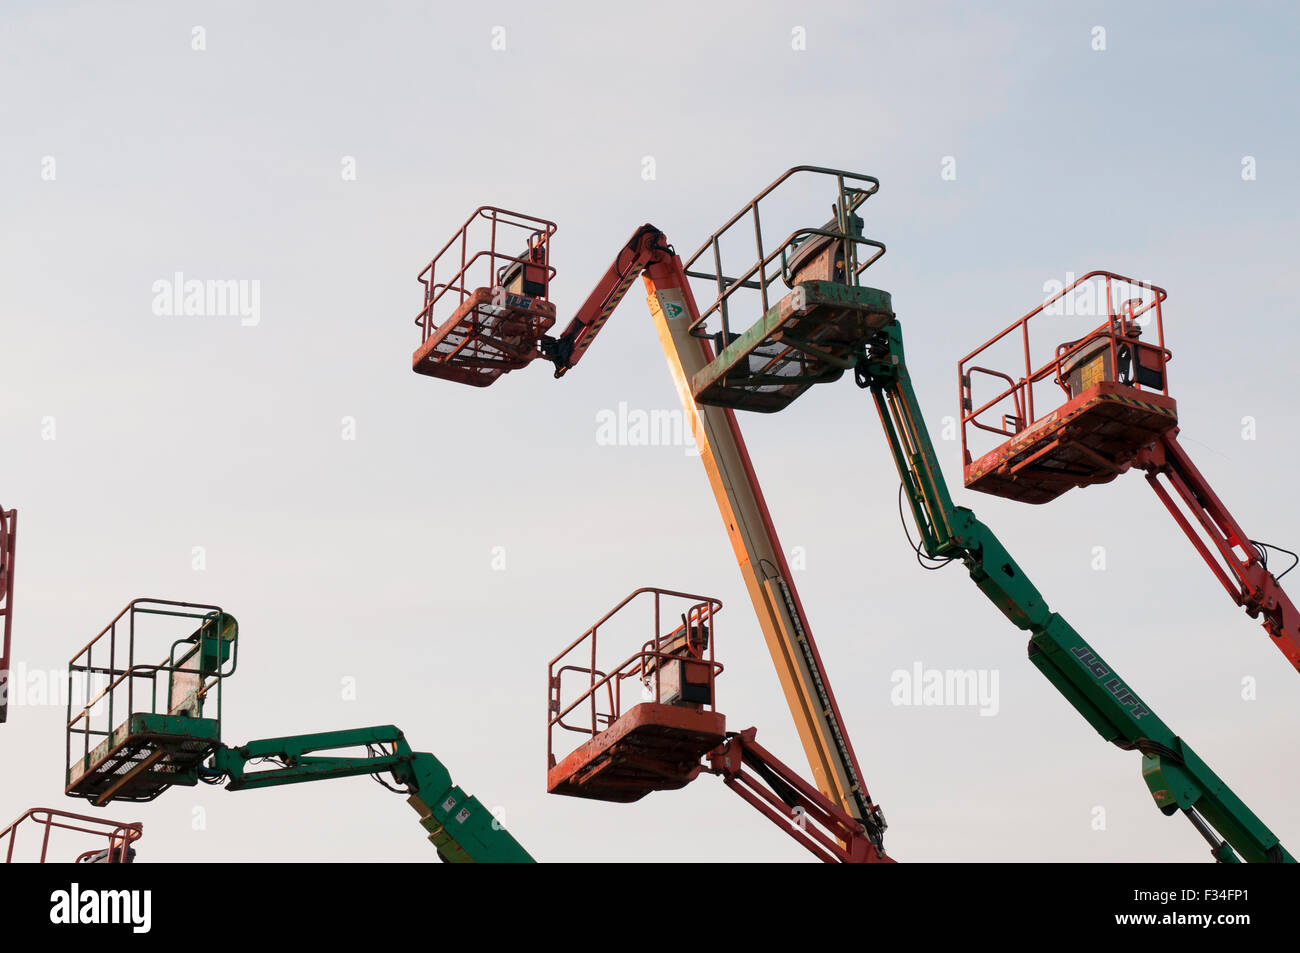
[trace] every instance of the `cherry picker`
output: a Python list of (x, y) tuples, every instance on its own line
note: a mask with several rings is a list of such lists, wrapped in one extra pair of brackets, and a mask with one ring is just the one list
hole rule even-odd
[[(716, 738), (709, 767), (756, 808), (778, 821), (821, 859), (884, 861), (885, 816), (869, 793), (738, 427), (730, 409), (699, 406), (684, 397), (697, 442), (813, 774), (811, 786), (754, 741), (754, 730)], [(536, 245), (534, 226), (553, 236), (554, 223), (486, 206), (475, 212), (421, 273), (426, 301), (415, 322), (422, 328), (422, 344), (411, 357), (415, 372), (457, 381), (472, 377), (492, 383), (518, 363), (542, 358), (553, 364), (555, 377), (562, 377), (584, 357), (591, 343), (639, 276), (645, 280), (659, 331), (673, 363), (679, 347), (703, 358), (709, 343), (692, 338), (675, 344), (669, 328), (684, 328), (694, 306), (680, 260), (657, 227), (647, 224), (636, 230), (563, 332), (554, 338), (541, 334), (522, 346), (502, 329), (516, 330), (555, 308), (545, 297), (553, 270), (536, 286), (537, 296), (514, 295), (493, 281), (531, 262), (528, 251), (513, 257), (500, 248), (527, 231), (529, 249)], [(573, 770), (574, 781), (560, 786), (569, 794), (635, 753), (626, 750), (624, 723), (594, 733), (582, 763), (562, 762)], [(679, 786), (710, 747), (704, 747), (672, 771), (646, 772), (638, 797), (657, 789)], [(469, 256), (463, 249), (477, 246), (469, 229), (490, 221), (487, 248)], [(647, 726), (641, 734), (679, 732), (665, 709), (658, 724)], [(680, 390), (684, 386), (680, 362), (673, 366)], [(826, 830), (808, 834), (810, 817)], [(826, 839), (843, 844), (826, 856)], [(429, 340), (455, 342), (434, 350)], [(644, 654), (631, 662), (632, 669), (646, 661)], [(589, 684), (588, 695), (608, 684)], [(439, 300), (447, 301), (443, 314), (436, 313)]]
[[(817, 791), (864, 833), (873, 850), (843, 859), (885, 860), (883, 815), (867, 789), (737, 424), (735, 410), (779, 412), (815, 384), (837, 380), (851, 370), (856, 385), (871, 392), (897, 466), (904, 495), (921, 534), (917, 558), (962, 562), (979, 588), (1017, 627), (1029, 634), (1029, 659), (1105, 740), (1141, 754), (1144, 781), (1162, 813), (1184, 812), (1218, 861), (1292, 860), (1274, 835), (1067, 622), (1050, 608), (993, 534), (967, 509), (952, 503), (909, 379), (899, 325), (889, 293), (858, 284), (861, 273), (884, 253), (884, 245), (863, 235), (859, 208), (880, 186), (871, 176), (804, 165), (782, 174), (719, 229), (684, 263), (654, 225), (639, 227), (564, 331), (553, 339), (543, 331), (531, 341), (517, 333), (539, 314), (553, 314), (544, 280), (533, 297), (479, 282), (462, 262), (442, 283), (433, 278), (447, 249), (469, 244), (463, 229), (424, 270), (425, 307), (417, 318), (425, 340), (412, 357), (415, 371), (454, 380), (461, 374), (498, 377), (536, 359), (548, 360), (559, 378), (576, 366), (638, 275), (643, 279), (656, 329), (807, 756)], [(834, 180), (833, 218), (822, 226), (797, 228), (771, 247), (764, 242), (759, 204), (795, 175)], [(753, 730), (732, 735), (705, 757), (714, 770), (732, 765), (750, 765), (767, 787), (773, 820), (799, 818), (791, 793), (753, 748)], [(579, 786), (640, 752), (618, 748), (623, 712), (605, 729), (593, 718), (590, 741), (570, 773)], [(729, 275), (720, 260), (729, 231), (739, 224), (752, 225), (757, 260)], [(530, 254), (502, 255), (494, 244), (482, 259), (495, 265), (482, 281), (530, 264)], [(732, 314), (744, 294), (758, 307), (760, 319), (744, 331), (732, 331)], [(717, 296), (701, 313), (690, 280), (710, 281)], [(453, 290), (457, 303), (438, 314), (437, 301)], [(434, 335), (455, 345), (432, 349), (426, 343)], [(648, 774), (642, 792), (660, 789)], [(681, 787), (681, 771), (663, 788)], [(541, 220), (515, 216), (524, 228)], [(777, 280), (788, 290), (776, 299)]]
[[(174, 785), (219, 784), (233, 791), (369, 774), (388, 790), (405, 794), (439, 856), (444, 862), (528, 862), (532, 859), (483, 804), (454, 784), (446, 767), (431, 754), (413, 751), (400, 730), (390, 725), (266, 739), (230, 747), (221, 741), (223, 684), (236, 670), (238, 623), (218, 606), (139, 598), (131, 602), (69, 662), (65, 794), (102, 806), (115, 801), (149, 802)], [(169, 646), (161, 662), (146, 662), (147, 645), (159, 643)], [(74, 715), (73, 700), (80, 698), (86, 702)], [(332, 753), (364, 749), (365, 755)]]
[[(971, 489), (1029, 503), (1047, 503), (1071, 489), (1110, 482), (1133, 467), (1145, 471), (1147, 481), (1231, 598), (1257, 620), (1292, 665), (1300, 671), (1300, 611), (1279, 582), (1300, 560), (1296, 553), (1249, 537), (1180, 444), (1177, 408), (1169, 393), (1166, 365), (1173, 355), (1165, 345), (1162, 306), (1168, 295), (1163, 288), (1106, 271), (1092, 271), (1070, 283), (958, 362), (965, 485)], [(1102, 311), (1105, 320), (1079, 339), (1060, 344), (1040, 366), (1032, 367), (1030, 326), (1034, 317)], [(997, 347), (1012, 343), (1025, 368), (1019, 378), (983, 364), (996, 362)], [(1065, 396), (1044, 413), (1036, 412), (1035, 384), (1054, 384)], [(977, 431), (996, 434), (1001, 443), (973, 459), (967, 436)], [(1292, 557), (1291, 565), (1276, 576), (1268, 567), (1270, 550)], [(976, 406), (975, 382), (995, 381), (995, 392)]]

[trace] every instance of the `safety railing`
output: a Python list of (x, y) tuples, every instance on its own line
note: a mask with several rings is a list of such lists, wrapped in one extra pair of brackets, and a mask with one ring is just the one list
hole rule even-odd
[[(134, 714), (142, 713), (212, 718), (220, 724), (223, 680), (234, 674), (237, 662), (237, 625), (234, 618), (216, 606), (152, 599), (137, 599), (128, 604), (107, 626), (73, 657), (69, 664), (66, 745), (67, 766), (70, 773), (75, 764), (87, 767), (92, 752)], [(140, 622), (144, 619), (185, 619), (188, 633), (171, 641), (166, 657), (158, 664), (137, 662)], [(152, 645), (151, 652), (171, 637), (154, 632), (144, 640)], [(84, 698), (84, 705), (74, 715), (74, 703)]]
[(112, 863), (125, 863), (131, 860), (134, 843), (143, 836), (143, 825), (137, 822), (125, 823), (45, 808), (34, 808), (29, 810), (0, 833), (0, 848), (3, 852), (5, 863), (20, 862), (27, 858), (16, 852), (19, 829), (28, 821), (26, 829), (39, 836), (40, 850), (35, 862), (46, 863), (54, 831), (65, 831), (101, 838), (105, 841), (99, 848), (85, 850), (75, 857), (75, 863), (97, 862)]
[[(1102, 351), (1115, 378), (1136, 388), (1169, 393), (1165, 366), (1172, 355), (1165, 346), (1161, 308), (1168, 292), (1149, 283), (1101, 270), (1087, 273), (1047, 297), (1041, 304), (958, 361), (962, 457), (969, 464), (968, 427), (995, 434), (1004, 439), (1017, 435), (1073, 396), (1068, 378), (1071, 368), (1093, 353)], [(1051, 358), (1034, 367), (1029, 322), (1037, 316), (1082, 316), (1103, 311), (1106, 319), (1097, 327), (1076, 339), (1055, 345)], [(974, 363), (998, 344), (1019, 351), (1021, 358), (1014, 373)], [(1033, 385), (1048, 381), (1056, 383), (1066, 397), (1053, 402), (1043, 415), (1038, 413)], [(976, 405), (975, 382), (984, 379), (1006, 384), (991, 397)], [(1139, 339), (1154, 324), (1155, 345)], [(1141, 359), (1150, 356), (1155, 365), (1141, 364)], [(1137, 372), (1139, 367), (1156, 373), (1150, 376)]]
[(10, 686), (11, 646), (15, 553), (16, 549), (16, 510), (7, 511), (0, 505), (0, 724), (6, 721)]
[(475, 210), (420, 273), (419, 280), (424, 287), (424, 304), (414, 321), (421, 329), (422, 343), (478, 289), (504, 286), (514, 269), (526, 269), (541, 292), (531, 297), (548, 298), (550, 282), (556, 273), (549, 260), (550, 241), (557, 228), (555, 222), (491, 206), (484, 206)]
[[(704, 325), (713, 314), (719, 315), (723, 340), (731, 341), (730, 306), (732, 296), (743, 289), (758, 292), (762, 315), (772, 307), (768, 289), (778, 279), (793, 288), (791, 256), (803, 244), (821, 236), (841, 244), (846, 282), (855, 286), (860, 274), (885, 253), (885, 244), (862, 236), (855, 211), (879, 189), (879, 181), (872, 176), (824, 167), (804, 165), (791, 168), (767, 186), (717, 230), (684, 262), (687, 277), (713, 281), (717, 295), (690, 326), (691, 334), (707, 336)], [(760, 204), (786, 181), (802, 173), (834, 178), (836, 188), (835, 217), (822, 227), (797, 227), (771, 248), (765, 244)], [(753, 226), (755, 257), (736, 276), (728, 275), (724, 266), (722, 246), (729, 232), (747, 222)], [(712, 271), (695, 270), (694, 266), (707, 253), (711, 253)], [(863, 260), (859, 261), (858, 246), (864, 246), (874, 250)]]
[[(702, 663), (707, 671), (708, 702), (701, 707), (712, 710), (714, 680), (724, 667), (714, 659), (713, 618), (723, 605), (717, 599), (647, 586), (634, 591), (565, 648), (548, 666), (548, 763), (554, 764), (553, 736), (556, 728), (593, 736), (610, 726), (624, 713), (623, 683), (629, 679), (637, 679), (636, 701), (663, 699), (662, 673), (670, 662), (685, 659)], [(597, 635), (619, 612), (643, 595), (652, 601), (651, 634), (639, 651), (606, 673), (598, 667)], [(677, 617), (681, 623), (664, 632), (665, 600), (683, 600), (691, 605)], [(564, 704), (565, 690), (580, 690), (573, 700)], [(574, 677), (580, 680), (578, 686), (570, 687)]]

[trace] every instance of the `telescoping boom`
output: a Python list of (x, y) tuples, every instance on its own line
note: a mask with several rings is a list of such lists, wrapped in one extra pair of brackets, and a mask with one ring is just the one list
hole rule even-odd
[[(889, 293), (858, 284), (861, 273), (884, 253), (884, 245), (865, 236), (858, 211), (880, 184), (868, 175), (802, 165), (784, 173), (720, 228), (684, 264), (660, 230), (648, 224), (638, 228), (574, 318), (557, 338), (547, 335), (554, 316), (545, 281), (534, 286), (536, 297), (473, 287), (465, 268), (444, 283), (433, 282), (438, 258), (421, 274), (427, 288), (457, 288), (463, 302), (446, 320), (434, 321), (428, 301), (418, 320), (426, 340), (412, 360), (415, 371), (456, 381), (475, 373), (483, 384), (536, 359), (550, 360), (560, 378), (579, 363), (638, 275), (643, 280), (655, 326), (813, 774), (818, 792), (864, 830), (875, 849), (866, 859), (883, 860), (884, 815), (870, 797), (733, 411), (779, 412), (815, 384), (837, 380), (849, 372), (859, 387), (871, 392), (900, 476), (900, 491), (920, 532), (917, 559), (964, 563), (975, 584), (1014, 625), (1029, 634), (1029, 659), (1105, 740), (1141, 754), (1143, 779), (1161, 812), (1185, 814), (1218, 861), (1291, 861), (1278, 839), (1106, 661), (1046, 601), (988, 527), (950, 497), (908, 374), (900, 328)], [(769, 194), (795, 175), (823, 176), (835, 182), (834, 218), (820, 226), (798, 228), (773, 245), (764, 244), (759, 205)], [(730, 228), (751, 224), (758, 255), (746, 268), (724, 269), (720, 255)], [(758, 301), (759, 321), (736, 333), (730, 323), (745, 293)], [(717, 290), (713, 303), (701, 313), (690, 280), (709, 280)], [(740, 733), (727, 742), (762, 762), (751, 734)], [(605, 750), (585, 766), (592, 772), (604, 771), (615, 759)], [(711, 767), (741, 762), (719, 749), (708, 756)], [(493, 245), (488, 258), (526, 266), (530, 256), (502, 256)], [(548, 316), (534, 338), (520, 332), (540, 315)], [(783, 779), (767, 771), (772, 789), (783, 790)], [(429, 346), (433, 339), (456, 341), (455, 346)], [(775, 282), (788, 289), (778, 299)], [(517, 215), (526, 224), (545, 221)], [(511, 367), (498, 359), (508, 351)]]

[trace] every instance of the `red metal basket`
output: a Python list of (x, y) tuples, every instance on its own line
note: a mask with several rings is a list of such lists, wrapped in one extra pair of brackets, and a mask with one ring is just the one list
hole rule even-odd
[[(641, 588), (632, 593), (551, 661), (548, 671), (548, 792), (618, 802), (636, 801), (653, 791), (679, 789), (702, 771), (701, 758), (725, 739), (725, 717), (714, 709), (714, 679), (723, 669), (714, 659), (713, 620), (722, 603), (714, 599), (657, 588)], [(607, 672), (598, 667), (597, 635), (622, 609), (645, 594), (653, 604), (652, 635), (635, 654)], [(587, 740), (557, 762), (553, 742), (557, 728), (585, 735)], [(689, 605), (677, 626), (666, 623), (665, 600), (684, 601)], [(577, 678), (576, 697), (566, 703), (566, 692)], [(625, 698), (624, 686), (630, 679), (635, 692)]]
[(414, 372), (476, 386), (488, 386), (510, 370), (522, 368), (540, 355), (540, 338), (555, 324), (555, 307), (549, 300), (549, 284), (556, 274), (548, 256), (556, 224), (542, 219), (486, 205), (476, 210), (422, 271), (418, 279), (424, 287), (424, 303), (414, 322), (421, 328), (421, 344), (412, 355)]
[[(1168, 294), (1160, 287), (1105, 271), (1092, 271), (1069, 284), (958, 362), (964, 483), (972, 489), (1031, 503), (1048, 502), (1073, 487), (1108, 482), (1130, 467), (1140, 449), (1177, 425), (1176, 403), (1168, 394), (1166, 365), (1172, 355), (1165, 346), (1161, 306)], [(1105, 315), (1103, 323), (1074, 340), (1056, 344), (1049, 359), (1034, 367), (1029, 322), (1043, 314), (1050, 317), (1083, 293)], [(983, 364), (997, 346), (1018, 351), (1024, 361), (1018, 375)], [(976, 430), (1000, 437), (998, 445), (974, 457), (969, 438)], [(1053, 397), (1052, 383), (1064, 394), (1040, 414), (1034, 386), (1045, 385)], [(996, 382), (993, 395), (980, 401), (975, 390), (989, 381)]]

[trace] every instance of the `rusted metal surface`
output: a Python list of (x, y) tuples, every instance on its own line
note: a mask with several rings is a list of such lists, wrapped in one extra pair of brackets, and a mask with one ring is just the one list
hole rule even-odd
[(559, 794), (623, 803), (634, 802), (654, 791), (679, 789), (695, 779), (702, 770), (701, 759), (725, 739), (725, 717), (717, 711), (648, 702), (636, 705), (548, 770), (548, 793)]
[[(1272, 640), (1293, 667), (1300, 671), (1300, 610), (1281, 587), (1280, 579), (1300, 564), (1300, 554), (1250, 538), (1178, 442), (1178, 411), (1168, 389), (1167, 364), (1172, 355), (1165, 345), (1161, 308), (1168, 294), (1160, 287), (1099, 270), (1082, 276), (959, 362), (964, 479), (969, 488), (1029, 503), (1048, 502), (1072, 488), (1108, 482), (1134, 467), (1145, 470), (1147, 481), (1226, 591), (1253, 618), (1259, 618)], [(1076, 340), (1059, 344), (1051, 361), (1031, 370), (1029, 321), (1059, 305), (1087, 282), (1100, 283), (1104, 292), (1091, 298), (1106, 309), (1107, 321)], [(999, 342), (1019, 341), (1026, 369), (1020, 378), (974, 363)], [(1051, 381), (1065, 393), (1065, 403), (1036, 416), (1033, 385)], [(968, 428), (1010, 438), (974, 459), (967, 444)], [(1007, 386), (978, 406), (973, 394), (973, 381), (988, 376)], [(1277, 576), (1267, 567), (1270, 549), (1292, 556), (1296, 562)]]
[(717, 357), (691, 379), (695, 400), (702, 404), (769, 413), (779, 411), (815, 384), (835, 381), (854, 365), (874, 333), (894, 318), (889, 294), (881, 291), (818, 280), (801, 283), (744, 333), (721, 349)]
[[(1165, 346), (1161, 305), (1168, 295), (1162, 288), (1110, 272), (1093, 271), (1078, 278), (963, 358), (958, 364), (964, 482), (968, 488), (1034, 504), (1050, 501), (1073, 487), (1109, 482), (1130, 467), (1142, 448), (1177, 425), (1176, 403), (1169, 397), (1166, 366), (1172, 355)], [(1030, 330), (1033, 318), (1061, 310), (1082, 289), (1092, 293), (1098, 308), (1104, 308), (1106, 321), (1077, 339), (1055, 344), (1051, 358), (1034, 367)], [(1000, 345), (1019, 351), (1021, 365), (1014, 370), (986, 366), (993, 348)], [(1040, 415), (1035, 405), (1036, 384), (1055, 384), (1063, 396)], [(1003, 442), (974, 458), (969, 439), (974, 431), (993, 433)], [(996, 381), (994, 396), (976, 403), (976, 382)]]
[(1037, 505), (1054, 499), (1073, 487), (1107, 483), (1131, 466), (1140, 448), (1177, 426), (1177, 403), (1165, 395), (1134, 391), (1129, 385), (1104, 380), (1037, 420), (1034, 424), (965, 467), (965, 484), (967, 488)]
[(550, 264), (550, 241), (558, 226), (546, 220), (490, 206), (478, 207), (421, 272), (418, 279), (424, 288), (424, 305), (414, 320), (421, 330), (421, 343), (411, 357), (414, 372), (476, 386), (488, 386), (510, 370), (519, 369), (541, 355), (538, 344), (555, 321), (555, 308), (547, 298), (555, 270)]
[(523, 368), (539, 355), (538, 340), (555, 323), (555, 307), (550, 303), (541, 299), (509, 294), (502, 295), (488, 288), (481, 288), (470, 294), (459, 308), (431, 334), (413, 354), (413, 368), (416, 373), (476, 386), (488, 386), (508, 371)]
[[(691, 320), (690, 334), (711, 339), (717, 359), (693, 377), (692, 392), (700, 404), (770, 413), (781, 410), (815, 384), (834, 381), (858, 363), (874, 333), (894, 318), (888, 293), (858, 286), (858, 276), (885, 252), (884, 244), (862, 235), (863, 221), (856, 211), (880, 186), (872, 176), (813, 166), (800, 166), (786, 171), (718, 229), (684, 264), (685, 277), (711, 282), (716, 297)], [(787, 181), (801, 175), (806, 179), (828, 178), (834, 180), (834, 218), (818, 227), (797, 227), (780, 241), (769, 246), (764, 237), (765, 200)], [(724, 262), (723, 245), (736, 240), (731, 232), (752, 226), (754, 247), (733, 276)], [(744, 320), (743, 331), (732, 331), (738, 317)], [(779, 281), (779, 299), (771, 287)]]
[[(798, 260), (800, 246), (810, 241), (819, 245), (824, 241), (838, 247), (841, 260), (840, 271), (843, 283), (856, 284), (856, 277), (885, 253), (885, 245), (857, 233), (854, 211), (879, 190), (879, 180), (871, 176), (825, 167), (802, 165), (789, 169), (762, 190), (709, 237), (684, 263), (686, 277), (714, 282), (717, 297), (691, 322), (690, 331), (697, 336), (708, 336), (702, 327), (716, 314), (723, 333), (729, 340), (731, 333), (730, 299), (741, 290), (757, 291), (761, 306), (760, 314), (766, 314), (772, 307), (767, 288), (780, 278), (789, 289), (800, 281), (813, 279), (815, 274), (796, 274), (802, 262)], [(835, 179), (837, 194), (837, 217), (822, 227), (803, 227), (795, 229), (774, 245), (767, 245), (763, 237), (762, 202), (782, 185), (797, 176), (823, 176)], [(754, 259), (734, 276), (727, 275), (722, 246), (729, 232), (744, 223), (753, 227), (755, 254)], [(711, 261), (712, 270), (699, 270), (696, 265), (707, 256)], [(859, 260), (858, 245), (870, 248), (865, 260)]]
[[(235, 671), (237, 627), (234, 618), (216, 606), (152, 599), (134, 599), (69, 662), (65, 794), (86, 798), (101, 806), (112, 800), (151, 801), (173, 784), (194, 784), (199, 764), (220, 740), (222, 682)], [(142, 639), (139, 630), (144, 619), (174, 620), (183, 628), (151, 633)]]

